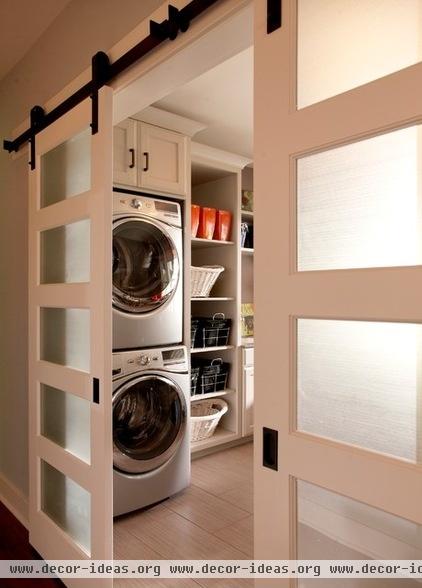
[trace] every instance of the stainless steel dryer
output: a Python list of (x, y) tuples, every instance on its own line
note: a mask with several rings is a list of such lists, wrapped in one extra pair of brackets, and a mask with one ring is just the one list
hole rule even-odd
[(125, 193), (114, 191), (113, 220), (113, 349), (132, 349), (182, 343), (183, 337), (183, 245), (181, 209), (178, 203), (145, 196), (135, 193)]
[(119, 352), (113, 354), (113, 453), (114, 517), (160, 501), (180, 491), (190, 484), (190, 442), (189, 429), (190, 387), (187, 350), (182, 345), (177, 347)]

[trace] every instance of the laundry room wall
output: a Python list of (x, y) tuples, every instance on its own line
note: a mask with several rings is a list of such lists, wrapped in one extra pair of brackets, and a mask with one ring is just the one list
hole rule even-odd
[[(27, 213), (27, 171), (28, 167), (26, 155), (13, 160), (2, 148), (0, 154), (0, 336), (0, 495), (25, 518), (25, 505), (28, 492), (27, 380)], [(90, 65), (91, 56), (98, 50), (108, 50), (161, 4), (164, 0), (71, 0), (68, 4), (23, 58), (0, 82), (0, 139), (9, 138), (12, 132), (28, 115), (30, 108), (36, 104), (44, 104)]]

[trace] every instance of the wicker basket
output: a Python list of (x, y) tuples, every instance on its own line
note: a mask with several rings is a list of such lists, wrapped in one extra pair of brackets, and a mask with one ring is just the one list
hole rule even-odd
[(204, 400), (193, 402), (191, 408), (191, 441), (193, 442), (202, 440), (212, 437), (221, 418), (228, 411), (228, 405), (224, 400), (216, 398), (217, 399)]
[(191, 297), (205, 297), (209, 296), (211, 290), (220, 274), (224, 271), (224, 267), (220, 266), (205, 266), (197, 267), (191, 266)]

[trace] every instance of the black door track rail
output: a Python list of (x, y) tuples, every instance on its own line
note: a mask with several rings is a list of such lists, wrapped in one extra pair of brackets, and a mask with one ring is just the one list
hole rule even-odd
[(34, 106), (30, 113), (30, 127), (14, 140), (4, 140), (3, 146), (9, 153), (18, 151), (20, 147), (30, 141), (30, 161), (31, 169), (35, 169), (35, 135), (46, 128), (89, 96), (92, 101), (92, 115), (91, 130), (94, 135), (98, 130), (98, 92), (100, 88), (115, 78), (166, 40), (175, 40), (179, 32), (187, 32), (191, 21), (220, 0), (193, 0), (180, 10), (170, 5), (168, 9), (168, 18), (160, 23), (150, 21), (150, 34), (113, 63), (110, 63), (107, 53), (99, 52), (92, 57), (92, 80), (83, 86), (47, 114), (41, 106)]

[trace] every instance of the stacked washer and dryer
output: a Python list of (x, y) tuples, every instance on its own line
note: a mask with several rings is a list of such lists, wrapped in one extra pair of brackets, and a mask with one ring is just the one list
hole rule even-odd
[(113, 195), (113, 405), (114, 516), (120, 515), (146, 506), (166, 498), (188, 486), (190, 478), (189, 412), (190, 402), (189, 363), (187, 349), (181, 345), (183, 338), (183, 231), (180, 203), (117, 189)]

